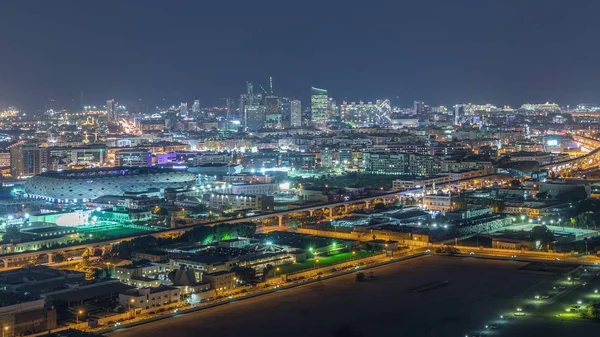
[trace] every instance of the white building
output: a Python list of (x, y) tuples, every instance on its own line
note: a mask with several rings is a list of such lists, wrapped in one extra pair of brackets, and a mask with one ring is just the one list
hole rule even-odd
[(164, 286), (160, 286), (155, 288), (147, 288), (139, 289), (135, 292), (119, 294), (119, 302), (126, 310), (147, 309), (169, 305), (180, 301), (180, 289), (174, 287)]

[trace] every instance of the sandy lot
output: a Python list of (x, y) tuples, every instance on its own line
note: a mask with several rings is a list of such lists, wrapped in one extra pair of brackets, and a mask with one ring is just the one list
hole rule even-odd
[[(481, 331), (484, 325), (511, 311), (529, 298), (538, 289), (550, 286), (556, 277), (539, 275), (517, 270), (525, 264), (513, 261), (500, 261), (466, 258), (428, 256), (379, 268), (372, 270), (378, 279), (370, 282), (356, 283), (353, 274), (260, 297), (111, 333), (114, 337), (147, 336), (221, 336), (259, 336), (268, 337), (319, 336), (328, 337), (405, 336), (456, 337)], [(595, 336), (589, 327), (599, 328), (595, 324), (582, 322), (564, 322), (530, 314), (527, 318), (514, 320), (497, 330), (490, 332), (488, 336), (566, 336), (575, 333), (579, 336)], [(419, 292), (413, 290), (437, 282), (449, 281), (446, 285)]]

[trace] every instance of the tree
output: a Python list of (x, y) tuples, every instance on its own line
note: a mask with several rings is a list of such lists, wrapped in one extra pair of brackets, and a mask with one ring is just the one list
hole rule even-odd
[(262, 279), (263, 283), (269, 276), (269, 275), (274, 268), (273, 265), (269, 264), (268, 263), (264, 269), (263, 270)]
[(113, 267), (108, 267), (105, 269), (106, 275), (106, 276), (110, 278), (114, 278), (115, 276), (115, 268)]
[(143, 265), (149, 264), (153, 262), (148, 259), (141, 259), (139, 260), (134, 262), (134, 265), (138, 266)]
[(510, 181), (510, 187), (513, 188), (517, 188), (521, 186), (521, 182), (519, 180), (515, 179), (514, 179)]
[(53, 255), (53, 261), (56, 263), (64, 262), (66, 259), (64, 252), (58, 252)]
[(95, 277), (96, 280), (100, 280), (106, 278), (107, 274), (105, 269), (99, 268), (101, 269), (96, 269), (94, 273)]
[(363, 272), (359, 272), (357, 273), (356, 273), (355, 277), (356, 281), (361, 282), (365, 280), (366, 278), (364, 273)]
[(386, 209), (386, 205), (382, 202), (380, 203), (378, 203), (374, 205), (374, 210), (377, 211), (382, 211)]
[(580, 228), (585, 228), (594, 227), (596, 226), (596, 222), (594, 214), (590, 212), (586, 212), (578, 215), (573, 219), (572, 218), (572, 223), (576, 226)]
[(236, 266), (231, 269), (231, 271), (235, 273), (237, 278), (244, 283), (248, 283), (254, 280), (256, 276), (256, 272), (253, 268)]
[(20, 231), (18, 227), (16, 226), (8, 226), (7, 228), (6, 226), (6, 231), (2, 237), (2, 240), (6, 242), (8, 242), (20, 238)]
[(551, 243), (554, 239), (554, 233), (548, 229), (545, 225), (541, 226), (536, 226), (532, 228), (531, 233), (531, 238), (536, 241), (540, 241), (540, 244), (544, 247)]
[(577, 186), (577, 187), (571, 190), (561, 193), (556, 196), (557, 199), (563, 202), (569, 202), (582, 200), (587, 198), (588, 196), (586, 191), (584, 187), (582, 186)]
[(92, 254), (92, 253), (89, 248), (87, 248), (83, 251), (82, 255), (83, 261), (86, 266), (89, 261), (89, 259)]

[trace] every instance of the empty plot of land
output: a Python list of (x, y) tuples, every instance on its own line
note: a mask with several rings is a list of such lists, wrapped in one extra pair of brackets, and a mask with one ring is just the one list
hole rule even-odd
[[(532, 290), (556, 279), (552, 276), (534, 274), (518, 270), (525, 264), (514, 261), (499, 261), (469, 258), (428, 256), (374, 269), (377, 281), (356, 282), (353, 274), (300, 287), (265, 296), (229, 304), (219, 307), (111, 333), (111, 336), (125, 337), (134, 336), (265, 336), (303, 336), (416, 336), (449, 337), (464, 336), (481, 330), (485, 325), (523, 302)], [(536, 335), (555, 336), (555, 325), (562, 322), (541, 322), (534, 317), (513, 320), (501, 329), (489, 332), (489, 336), (531, 336)], [(413, 291), (433, 284), (444, 284), (421, 292)], [(588, 336), (585, 332), (585, 325), (578, 336)], [(573, 325), (569, 324), (565, 331), (573, 330)]]

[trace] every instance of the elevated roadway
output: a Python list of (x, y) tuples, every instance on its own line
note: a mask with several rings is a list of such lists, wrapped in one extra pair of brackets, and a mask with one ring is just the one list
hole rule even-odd
[[(8, 254), (0, 255), (0, 269), (16, 265), (22, 265), (27, 263), (27, 261), (34, 260), (41, 255), (46, 254), (51, 264), (53, 254), (60, 252), (65, 252), (81, 250), (88, 248), (99, 248), (111, 246), (116, 243), (146, 236), (165, 237), (177, 235), (199, 226), (213, 226), (218, 224), (227, 223), (253, 222), (276, 218), (280, 229), (284, 224), (284, 217), (294, 214), (305, 212), (309, 216), (313, 215), (315, 211), (328, 212), (330, 216), (337, 208), (343, 207), (345, 212), (348, 212), (350, 206), (357, 206), (365, 208), (369, 208), (372, 204), (379, 202), (385, 203), (405, 200), (407, 196), (414, 195), (419, 195), (432, 186), (429, 185), (419, 188), (400, 191), (386, 192), (377, 195), (339, 202), (323, 204), (317, 204), (281, 211), (272, 212), (248, 217), (207, 222), (185, 225), (178, 227), (155, 232), (148, 232), (125, 236), (112, 239), (93, 242), (84, 242), (66, 247), (52, 249), (34, 250)], [(452, 181), (436, 185), (436, 188), (444, 188), (448, 186), (472, 183), (483, 184), (489, 183), (500, 179), (504, 175), (492, 174), (474, 177)]]

